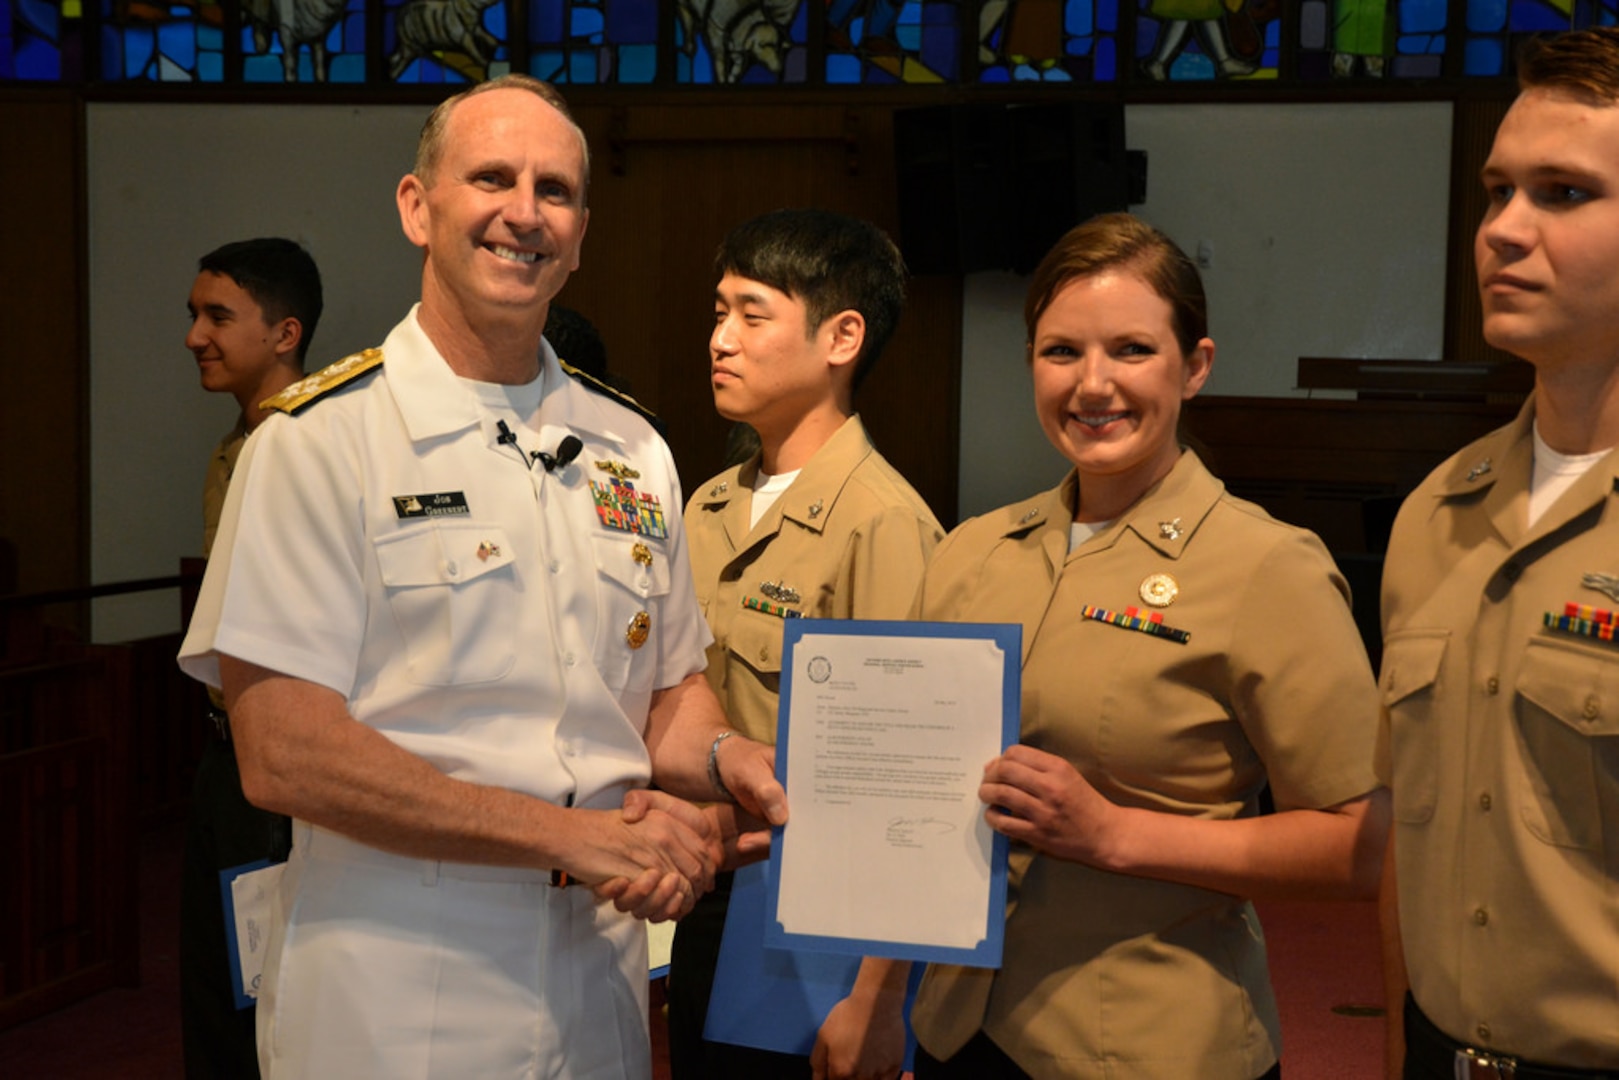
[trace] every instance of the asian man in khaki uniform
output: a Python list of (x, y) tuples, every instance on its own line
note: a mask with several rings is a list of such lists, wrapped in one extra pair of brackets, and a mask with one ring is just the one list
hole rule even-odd
[[(924, 501), (874, 448), (853, 408), (853, 392), (892, 334), (903, 304), (904, 268), (899, 252), (882, 232), (866, 222), (818, 210), (782, 210), (748, 221), (725, 238), (716, 259), (715, 323), (710, 342), (712, 387), (718, 412), (757, 429), (761, 447), (750, 459), (696, 487), (685, 513), (698, 598), (716, 641), (708, 648), (708, 677), (734, 727), (753, 738), (775, 742), (784, 620), (797, 617), (895, 619), (907, 616), (927, 557), (943, 533)], [(676, 931), (670, 979), (671, 1062), (676, 1080), (791, 1077), (868, 1078), (898, 1075), (904, 1042), (897, 1009), (882, 1010), (889, 1024), (871, 1028), (872, 1004), (884, 995), (904, 995), (904, 968), (886, 961), (865, 960), (851, 994), (824, 1020), (812, 1060), (705, 1042), (702, 1035), (729, 895), (728, 875)]]
[(1406, 502), (1395, 525), (1383, 585), (1384, 658), (1379, 771), (1392, 788), (1395, 823), (1384, 885), (1386, 954), (1390, 978), (1390, 1075), (1411, 1080), (1512, 1077), (1518, 1080), (1619, 1076), (1619, 648), (1612, 629), (1619, 602), (1619, 421), (1619, 30), (1609, 28), (1532, 41), (1519, 57), (1520, 94), (1502, 122), (1482, 176), (1490, 201), (1474, 245), (1487, 341), (1535, 365), (1535, 389), (1516, 421), (1464, 449), (1436, 470)]

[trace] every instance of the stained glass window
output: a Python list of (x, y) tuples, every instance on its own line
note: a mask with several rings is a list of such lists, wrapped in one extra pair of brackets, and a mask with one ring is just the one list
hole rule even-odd
[(0, 82), (298, 83), (460, 85), (519, 69), (560, 84), (697, 85), (831, 85), (1204, 82), (1292, 79), (1307, 81), (1509, 77), (1512, 50), (1529, 34), (1619, 23), (1619, 0), (1136, 0), (744, 0), (0, 0)]
[(811, 4), (820, 0), (675, 0), (676, 81), (693, 84), (735, 84), (806, 83), (809, 72), (808, 24)]
[(219, 83), (225, 81), (223, 10), (218, 3), (178, 4), (149, 3), (142, 0), (101, 0), (101, 76), (109, 81), (130, 80)]
[[(243, 82), (306, 82), (363, 83), (366, 78), (365, 31), (365, 1), (359, 0), (242, 0), (240, 7), (242, 29)], [(283, 23), (282, 10), (288, 12), (289, 20)]]
[(1136, 61), (1139, 74), (1154, 81), (1206, 81), (1218, 79), (1275, 79), (1279, 75), (1281, 10), (1280, 0), (1140, 0), (1136, 30)]
[(0, 0), (0, 80), (33, 80), (52, 81), (82, 78), (81, 3), (77, 0), (58, 3), (51, 0)]
[(976, 51), (981, 83), (1035, 82), (1112, 82), (1119, 78), (1118, 36), (1118, 0), (983, 0), (976, 29)]
[[(954, 2), (921, 2), (917, 0), (829, 0), (826, 7), (826, 38), (825, 81), (832, 84), (925, 84), (957, 81), (960, 77), (961, 27), (966, 8)], [(1053, 0), (1022, 0), (1026, 2), (1057, 2)]]
[(507, 3), (503, 0), (385, 0), (383, 34), (386, 59), (382, 67), (385, 79), (408, 84), (468, 84), (507, 73), (511, 67), (508, 49)]
[(1469, 76), (1501, 76), (1510, 69), (1509, 59), (1518, 39), (1527, 34), (1617, 24), (1615, 0), (1467, 0), (1465, 37), (1462, 48), (1462, 74)]
[(1298, 75), (1304, 79), (1383, 79), (1436, 78), (1444, 74), (1444, 58), (1449, 40), (1449, 7), (1446, 0), (1313, 0), (1305, 0), (1301, 6)]
[(574, 84), (614, 83), (647, 84), (658, 78), (658, 30), (660, 22), (660, 0), (529, 0), (531, 54), (528, 71), (536, 77), (557, 83)]

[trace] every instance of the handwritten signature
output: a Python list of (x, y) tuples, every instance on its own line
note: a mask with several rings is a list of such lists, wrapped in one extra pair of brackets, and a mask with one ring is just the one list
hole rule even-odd
[(914, 845), (924, 837), (944, 835), (954, 832), (957, 828), (954, 823), (931, 817), (913, 818), (900, 816), (888, 820), (885, 840), (891, 844)]

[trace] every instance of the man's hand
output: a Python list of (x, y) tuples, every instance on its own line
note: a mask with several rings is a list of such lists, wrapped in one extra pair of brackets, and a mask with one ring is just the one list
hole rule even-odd
[(626, 798), (626, 807), (618, 811), (575, 811), (597, 819), (591, 823), (600, 830), (599, 847), (584, 852), (579, 866), (569, 871), (592, 885), (599, 898), (613, 901), (618, 909), (655, 922), (679, 917), (689, 912), (698, 897), (711, 889), (724, 852), (715, 819), (697, 807), (659, 791), (633, 791)]
[(775, 747), (741, 736), (736, 736), (722, 740), (716, 748), (715, 763), (722, 781), (740, 807), (755, 818), (772, 826), (785, 825), (788, 815), (786, 792), (774, 776)]

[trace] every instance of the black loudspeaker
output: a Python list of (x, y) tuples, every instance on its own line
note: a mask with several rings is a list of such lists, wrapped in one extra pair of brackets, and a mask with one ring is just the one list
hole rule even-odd
[(896, 110), (894, 123), (901, 248), (912, 273), (964, 273), (998, 268), (1028, 274), (1063, 232), (1096, 213), (1127, 209), (1131, 185), (1122, 105), (1071, 103), (1027, 105), (969, 104)]

